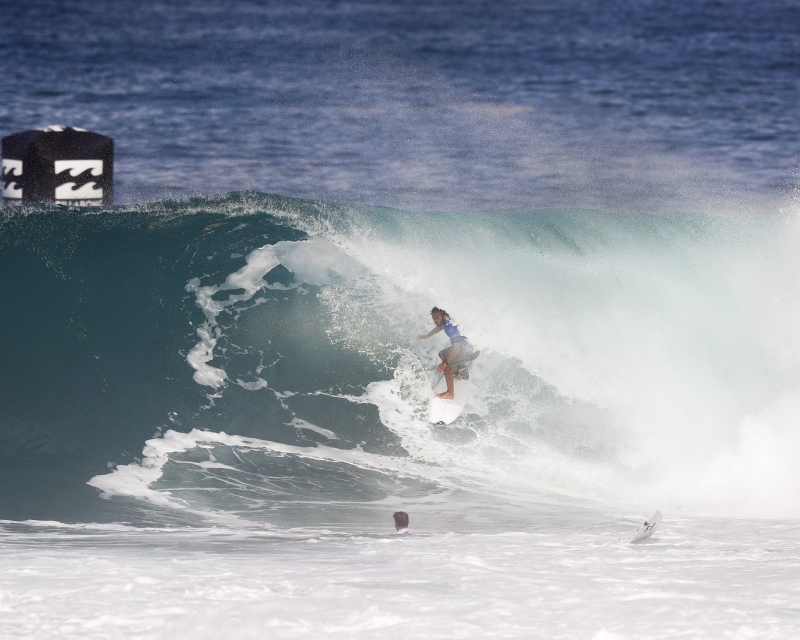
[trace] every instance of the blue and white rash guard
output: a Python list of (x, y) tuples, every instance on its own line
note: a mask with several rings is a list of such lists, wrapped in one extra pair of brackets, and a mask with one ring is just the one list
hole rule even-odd
[(442, 325), (443, 330), (450, 339), (452, 344), (459, 343), (463, 345), (467, 345), (468, 341), (467, 337), (461, 335), (459, 331), (458, 326), (449, 319)]

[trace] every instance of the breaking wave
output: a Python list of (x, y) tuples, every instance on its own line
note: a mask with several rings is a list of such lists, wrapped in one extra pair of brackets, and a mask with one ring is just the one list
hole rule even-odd
[[(0, 359), (3, 491), (0, 518), (149, 522), (208, 521), (279, 527), (338, 527), (400, 504), (468, 520), (475, 504), (493, 512), (496, 520), (534, 507), (542, 512), (564, 503), (597, 505), (639, 502), (696, 512), (780, 516), (799, 516), (800, 392), (800, 262), (794, 249), (800, 233), (795, 215), (754, 217), (689, 214), (654, 215), (574, 210), (542, 210), (504, 214), (422, 213), (297, 200), (251, 192), (92, 210), (42, 206), (4, 210), (0, 230), (0, 273), (7, 302)], [(426, 424), (431, 375), (442, 342), (413, 340), (431, 327), (428, 312), (434, 303), (448, 310), (483, 353), (473, 366), (473, 394), (464, 415), (447, 427)]]

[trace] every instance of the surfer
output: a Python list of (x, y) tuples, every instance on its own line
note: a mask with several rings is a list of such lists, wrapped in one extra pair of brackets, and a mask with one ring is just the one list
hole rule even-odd
[(468, 364), (477, 358), (480, 352), (473, 349), (466, 337), (461, 335), (457, 325), (453, 323), (448, 313), (444, 310), (434, 306), (430, 313), (435, 326), (429, 333), (417, 336), (417, 340), (426, 339), (443, 330), (451, 341), (451, 346), (439, 352), (439, 356), (442, 361), (437, 368), (437, 372), (444, 373), (447, 385), (446, 391), (436, 395), (442, 399), (454, 399), (454, 379), (469, 379)]

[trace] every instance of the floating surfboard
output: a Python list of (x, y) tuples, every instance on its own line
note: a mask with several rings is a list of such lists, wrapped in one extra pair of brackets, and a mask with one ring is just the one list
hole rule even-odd
[(445, 392), (447, 388), (445, 376), (441, 375), (430, 402), (429, 416), (431, 424), (444, 425), (452, 423), (461, 413), (465, 405), (469, 398), (471, 388), (471, 384), (470, 380), (454, 380), (454, 399), (450, 400), (444, 400), (436, 397), (436, 394)]
[(637, 543), (649, 538), (659, 525), (662, 519), (661, 513), (657, 510), (650, 520), (644, 522), (644, 523), (628, 541), (629, 544)]

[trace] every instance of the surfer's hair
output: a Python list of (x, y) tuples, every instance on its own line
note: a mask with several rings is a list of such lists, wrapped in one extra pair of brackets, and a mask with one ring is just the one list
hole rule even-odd
[(398, 511), (393, 514), (393, 518), (397, 526), (401, 528), (406, 528), (409, 524), (409, 517), (407, 513), (403, 511)]
[(431, 314), (435, 313), (439, 313), (442, 315), (443, 319), (445, 322), (449, 320), (450, 316), (445, 310), (440, 308), (436, 306), (434, 306), (431, 310)]

